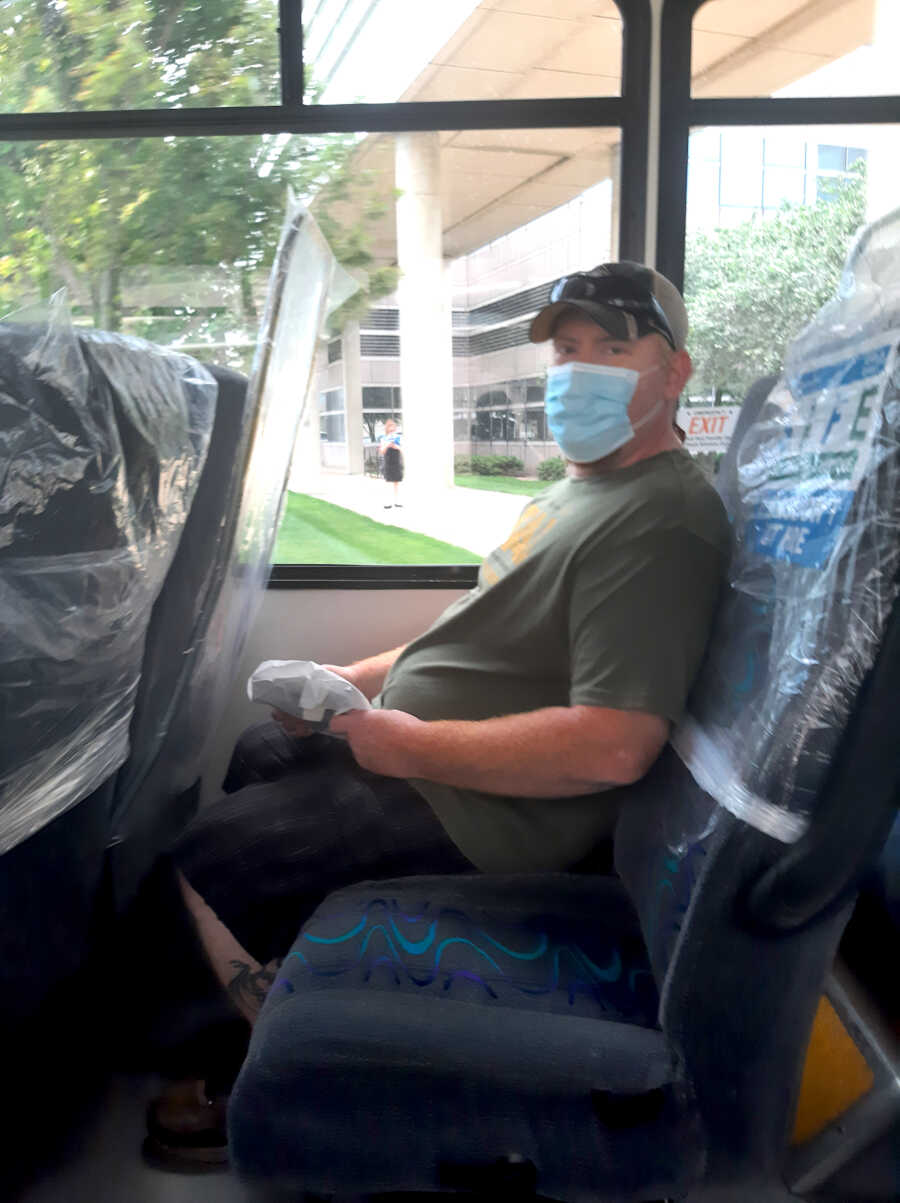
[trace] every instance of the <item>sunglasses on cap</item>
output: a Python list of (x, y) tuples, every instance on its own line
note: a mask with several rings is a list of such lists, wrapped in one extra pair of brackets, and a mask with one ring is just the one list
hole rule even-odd
[(594, 275), (590, 273), (576, 273), (560, 279), (552, 286), (549, 299), (551, 303), (563, 301), (585, 301), (627, 313), (640, 320), (645, 327), (662, 335), (673, 348), (677, 349), (675, 339), (669, 322), (660, 304), (651, 291), (635, 281), (627, 280), (620, 277)]

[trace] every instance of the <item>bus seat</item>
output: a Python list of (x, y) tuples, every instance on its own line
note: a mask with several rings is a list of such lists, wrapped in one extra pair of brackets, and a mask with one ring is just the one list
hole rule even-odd
[(457, 1190), (574, 1200), (787, 1199), (784, 1169), (803, 1060), (819, 998), (860, 879), (886, 838), (900, 791), (900, 750), (894, 715), (900, 668), (900, 605), (897, 601), (900, 506), (900, 384), (895, 371), (900, 215), (867, 231), (850, 256), (840, 294), (790, 348), (780, 385), (752, 391), (738, 438), (716, 477), (737, 534), (731, 580), (688, 715), (621, 815), (615, 834), (616, 878), (571, 875), (423, 878), (361, 884), (330, 895), (300, 932), (264, 1004), (229, 1105), (229, 1137), (236, 1170), (278, 1188), (330, 1194)]
[(75, 329), (55, 310), (43, 321), (6, 322), (0, 328), (0, 421), (4, 464), (0, 506), (0, 719), (4, 736), (0, 757), (0, 908), (16, 922), (2, 924), (2, 1011), (7, 1018), (29, 1015), (51, 985), (78, 965), (89, 941), (110, 833), (114, 775), (129, 755), (129, 736), (152, 609), (174, 554), (205, 462), (216, 406), (216, 382), (195, 360), (117, 336)]
[(40, 323), (8, 322), (0, 325), (0, 615), (0, 857), (0, 909), (18, 918), (0, 934), (0, 1014), (16, 1021), (31, 1015), (56, 984), (70, 976), (129, 902), (156, 858), (172, 844), (197, 803), (197, 777), (224, 708), (244, 641), (264, 592), (305, 388), (325, 314), (359, 287), (338, 265), (313, 219), (295, 199), (290, 200), (272, 270), (251, 379), (136, 339), (73, 328), (61, 312)]

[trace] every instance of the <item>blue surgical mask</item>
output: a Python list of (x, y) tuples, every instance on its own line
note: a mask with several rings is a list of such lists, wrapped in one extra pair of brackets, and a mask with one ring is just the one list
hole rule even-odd
[(548, 369), (545, 397), (545, 409), (550, 430), (567, 459), (575, 463), (593, 463), (613, 453), (633, 438), (636, 431), (654, 416), (661, 406), (661, 401), (635, 425), (629, 420), (628, 409), (642, 374), (637, 371), (613, 366), (571, 362), (563, 365), (552, 366)]

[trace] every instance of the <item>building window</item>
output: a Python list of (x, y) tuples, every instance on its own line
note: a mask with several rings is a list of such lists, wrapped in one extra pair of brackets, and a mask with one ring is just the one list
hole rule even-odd
[(368, 452), (368, 447), (374, 447), (384, 433), (385, 423), (390, 418), (402, 424), (401, 391), (398, 386), (364, 386), (362, 390), (363, 432), (364, 445), (367, 449), (366, 454), (367, 466), (370, 471), (373, 464), (377, 469), (377, 450), (373, 455)]
[(343, 389), (334, 389), (320, 394), (320, 437), (323, 442), (330, 444), (346, 444), (346, 419)]

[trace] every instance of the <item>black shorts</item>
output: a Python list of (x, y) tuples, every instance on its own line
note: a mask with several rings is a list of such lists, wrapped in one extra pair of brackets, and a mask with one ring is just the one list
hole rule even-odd
[(372, 774), (359, 767), (345, 742), (323, 734), (298, 740), (286, 735), (278, 723), (266, 722), (248, 729), (237, 744), (224, 785), (227, 795), (201, 810), (173, 852), (175, 862), (195, 888), (249, 952), (262, 963), (286, 954), (306, 919), (329, 892), (358, 881), (421, 874), (457, 874), (477, 871), (451, 840), (425, 799), (405, 780)]

